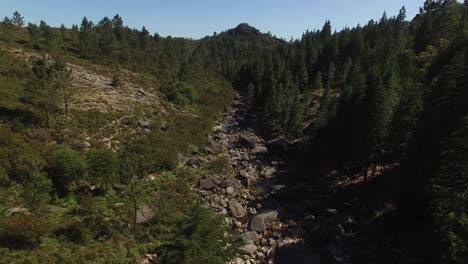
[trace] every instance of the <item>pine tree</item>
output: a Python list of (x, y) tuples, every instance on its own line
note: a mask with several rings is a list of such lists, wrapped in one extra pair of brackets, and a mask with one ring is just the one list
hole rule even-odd
[(191, 208), (187, 215), (178, 221), (172, 232), (163, 236), (162, 244), (159, 248), (163, 263), (186, 264), (221, 264), (225, 263), (231, 259), (237, 251), (240, 245), (239, 240), (224, 236), (225, 229), (222, 223), (222, 219), (213, 215), (211, 211), (202, 207), (198, 203)]
[(22, 17), (18, 11), (15, 11), (13, 14), (12, 18), (11, 19), (11, 23), (16, 26), (23, 27), (25, 23), (24, 18), (25, 17)]
[(30, 74), (24, 88), (25, 90), (25, 100), (33, 106), (43, 109), (46, 115), (46, 124), (49, 129), (51, 126), (51, 114), (58, 108), (57, 104), (60, 93), (57, 89), (54, 83), (55, 77), (55, 71), (51, 62), (44, 58), (39, 58), (34, 60)]
[(54, 66), (55, 74), (55, 84), (57, 87), (57, 91), (59, 91), (63, 100), (63, 102), (65, 113), (65, 120), (68, 120), (68, 116), (69, 102), (70, 98), (76, 93), (77, 89), (71, 85), (72, 77), (72, 70), (68, 68), (65, 62), (62, 57), (56, 57)]

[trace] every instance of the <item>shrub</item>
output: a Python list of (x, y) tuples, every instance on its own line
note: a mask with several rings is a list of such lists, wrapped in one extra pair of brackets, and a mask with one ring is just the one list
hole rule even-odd
[(85, 166), (83, 159), (80, 157), (79, 153), (71, 149), (67, 146), (66, 146), (59, 149), (53, 154), (51, 164), (50, 171), (49, 175), (51, 176), (55, 183), (62, 187), (66, 188), (72, 181), (77, 180), (82, 176), (84, 172)]
[(22, 191), (21, 196), (28, 205), (35, 210), (39, 209), (46, 203), (51, 199), (49, 193), (52, 188), (52, 183), (50, 179), (43, 173), (34, 173), (22, 184)]
[(111, 82), (111, 86), (114, 87), (120, 87), (118, 86), (122, 85), (122, 81), (120, 76), (116, 74), (114, 75), (113, 76)]

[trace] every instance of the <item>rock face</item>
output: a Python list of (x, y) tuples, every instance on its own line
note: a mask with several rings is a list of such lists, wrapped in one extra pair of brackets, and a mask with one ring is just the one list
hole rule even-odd
[(234, 217), (239, 219), (240, 218), (244, 217), (246, 214), (246, 212), (243, 207), (240, 203), (234, 200), (233, 200), (229, 202), (229, 207), (230, 211)]
[(269, 227), (272, 225), (278, 214), (278, 212), (276, 211), (269, 211), (257, 215), (251, 220), (250, 225), (250, 230), (258, 232), (263, 232)]

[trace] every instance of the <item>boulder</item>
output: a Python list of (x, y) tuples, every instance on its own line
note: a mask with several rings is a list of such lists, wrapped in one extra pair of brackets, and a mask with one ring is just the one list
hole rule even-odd
[(201, 188), (208, 190), (210, 190), (216, 187), (216, 185), (212, 178), (208, 178), (200, 180), (200, 184), (199, 182)]
[(276, 218), (279, 212), (275, 211), (266, 211), (268, 212), (261, 213), (256, 215), (250, 222), (250, 230), (258, 232), (264, 232), (267, 228), (271, 226), (273, 222)]
[(257, 232), (253, 231), (248, 231), (242, 235), (243, 240), (247, 242), (250, 241), (254, 242), (255, 243), (259, 241), (260, 240), (260, 236)]
[(239, 248), (239, 251), (244, 254), (246, 254), (250, 256), (253, 256), (257, 250), (257, 246), (252, 242), (254, 241), (248, 241), (246, 244)]
[(231, 200), (229, 203), (229, 207), (230, 211), (234, 217), (239, 219), (240, 218), (244, 217), (246, 214), (246, 212), (243, 207), (240, 203), (234, 200)]
[(243, 133), (239, 135), (239, 144), (243, 146), (248, 148), (253, 149), (256, 147), (256, 142), (255, 138), (247, 134)]
[(243, 177), (244, 178), (251, 178), (250, 174), (245, 170), (240, 170), (239, 173), (239, 175)]
[(267, 148), (263, 146), (256, 146), (252, 151), (253, 154), (264, 153), (268, 152)]

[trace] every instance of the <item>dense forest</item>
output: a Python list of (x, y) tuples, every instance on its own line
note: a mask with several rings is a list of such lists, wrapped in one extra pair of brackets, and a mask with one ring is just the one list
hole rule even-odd
[[(223, 172), (230, 166), (223, 159), (200, 171), (178, 166), (180, 156), (195, 149), (210, 152), (208, 136), (212, 124), (233, 100), (235, 91), (243, 96), (249, 109), (248, 121), (265, 139), (280, 139), (288, 144), (287, 161), (303, 164), (294, 180), (312, 186), (319, 186), (332, 199), (338, 199), (346, 183), (353, 182), (366, 189), (346, 189), (366, 206), (366, 190), (376, 188), (372, 185), (376, 178), (385, 178), (393, 187), (391, 212), (362, 212), (363, 221), (376, 230), (351, 241), (357, 245), (363, 241), (384, 239), (393, 250), (383, 250), (381, 256), (373, 258), (358, 253), (350, 254), (354, 263), (396, 263), (382, 261), (389, 256), (406, 256), (397, 263), (467, 263), (468, 259), (468, 46), (468, 2), (460, 3), (454, 0), (426, 0), (415, 18), (408, 22), (404, 6), (396, 16), (383, 15), (380, 20), (333, 32), (331, 22), (326, 21), (322, 29), (305, 32), (300, 39), (288, 41), (261, 32), (247, 24), (198, 40), (151, 35), (144, 27), (138, 30), (127, 27), (119, 15), (95, 23), (84, 17), (79, 26), (54, 28), (44, 22), (27, 24), (18, 11), (0, 23), (0, 212), (0, 263), (81, 263), (86, 262), (133, 263), (143, 254), (158, 253), (164, 263), (225, 263), (233, 257), (241, 243), (235, 234), (227, 235), (222, 218), (200, 205), (190, 189), (204, 174)], [(117, 89), (131, 82), (160, 95), (164, 111), (158, 106), (133, 108), (131, 113), (88, 111), (69, 106), (80, 93), (74, 87), (70, 64), (105, 69), (113, 87)], [(83, 143), (85, 129), (90, 136), (103, 134), (100, 124), (116, 119), (121, 127), (148, 127), (148, 131), (120, 135), (118, 148), (100, 142)], [(155, 213), (150, 223), (140, 224), (137, 215), (146, 204), (153, 205)], [(147, 175), (157, 175), (157, 180), (148, 182)], [(141, 118), (152, 122), (141, 125)]]

